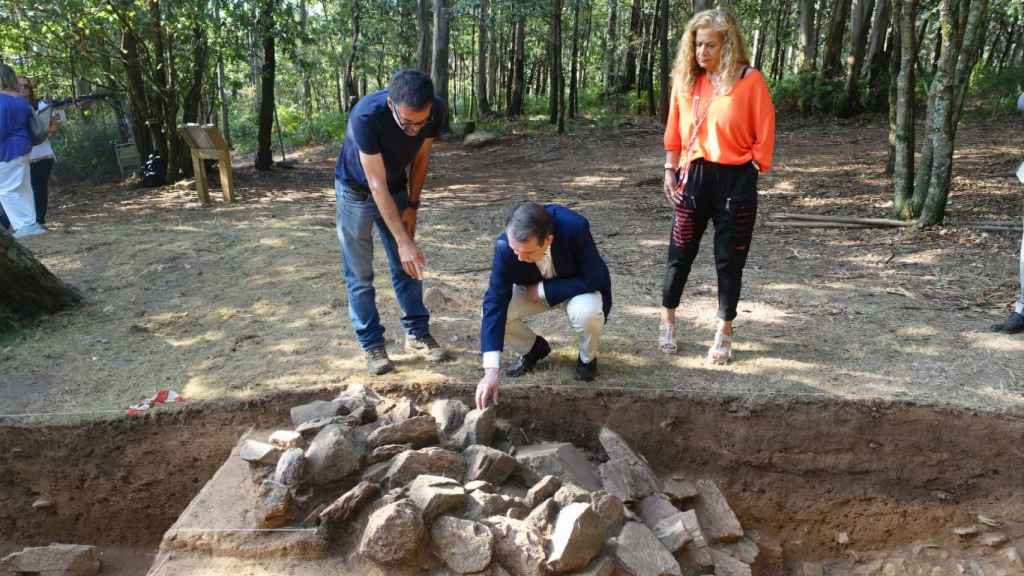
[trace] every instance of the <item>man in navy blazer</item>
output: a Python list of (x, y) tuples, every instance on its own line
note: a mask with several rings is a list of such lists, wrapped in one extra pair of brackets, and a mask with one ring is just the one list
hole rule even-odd
[(599, 339), (612, 304), (610, 275), (606, 264), (598, 252), (590, 231), (589, 222), (581, 215), (565, 207), (552, 204), (544, 206), (531, 202), (519, 204), (510, 216), (505, 231), (496, 241), (488, 289), (484, 297), (481, 328), (481, 348), (485, 373), (477, 387), (476, 402), (480, 409), (497, 400), (500, 356), (506, 342), (520, 356), (506, 371), (506, 376), (517, 377), (531, 371), (552, 350), (547, 341), (533, 332), (525, 322), (527, 317), (558, 307), (565, 308), (571, 327), (579, 334), (579, 354), (575, 368), (577, 380), (592, 381), (596, 375)]

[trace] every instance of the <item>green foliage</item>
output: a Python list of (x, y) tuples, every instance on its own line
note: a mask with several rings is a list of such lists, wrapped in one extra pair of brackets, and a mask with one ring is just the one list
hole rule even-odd
[(1016, 108), (1017, 97), (1024, 91), (1024, 67), (1008, 67), (1001, 71), (993, 69), (977, 69), (972, 77), (968, 102), (965, 106), (965, 113), (977, 114), (988, 117), (1013, 116), (1019, 115)]
[(770, 85), (774, 103), (779, 112), (796, 112), (807, 115), (835, 114), (842, 102), (843, 94), (843, 83), (839, 80), (827, 80), (818, 73), (813, 71), (804, 71), (793, 77), (787, 77)]
[[(314, 112), (307, 124), (304, 119), (301, 110), (295, 106), (284, 105), (278, 107), (278, 119), (281, 125), (282, 137), (288, 150), (310, 144), (325, 144), (340, 143), (344, 135), (347, 119), (346, 114), (333, 110)], [(243, 153), (250, 153), (256, 151), (258, 136), (258, 113), (249, 106), (244, 109), (236, 109), (230, 116), (232, 143), (236, 151)], [(272, 146), (276, 151), (279, 147), (277, 128), (275, 124), (272, 141)]]
[(61, 124), (59, 130), (50, 139), (57, 158), (53, 171), (54, 177), (57, 181), (97, 183), (116, 180), (120, 175), (112, 145), (120, 139), (114, 115), (108, 111), (94, 112), (88, 121), (78, 113), (68, 113), (68, 121)]

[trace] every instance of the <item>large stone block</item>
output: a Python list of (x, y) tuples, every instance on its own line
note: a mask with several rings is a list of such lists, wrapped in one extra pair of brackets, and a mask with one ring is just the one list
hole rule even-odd
[(447, 435), (457, 431), (462, 425), (466, 416), (470, 410), (464, 402), (454, 399), (440, 399), (432, 402), (429, 407), (428, 412), (436, 421), (441, 431)]
[(22, 575), (43, 576), (95, 576), (100, 572), (101, 564), (94, 546), (63, 544), (52, 544), (45, 547), (27, 548), (0, 559), (0, 575), (18, 576)]
[(309, 473), (313, 482), (317, 484), (325, 484), (342, 479), (360, 469), (363, 454), (362, 449), (362, 444), (351, 438), (349, 429), (336, 424), (325, 426), (314, 438), (306, 452)]
[(449, 516), (439, 516), (430, 529), (433, 552), (439, 558), (452, 570), (461, 574), (477, 573), (486, 569), (491, 563), (493, 553), (494, 537), (490, 529), (481, 523)]
[(488, 518), (483, 522), (491, 528), (494, 538), (494, 554), (498, 562), (513, 575), (520, 576), (544, 576), (547, 572), (544, 543), (542, 538), (523, 521), (497, 516)]
[(359, 553), (381, 564), (396, 564), (413, 556), (420, 545), (425, 534), (425, 529), (419, 508), (409, 500), (404, 499), (382, 507), (371, 514), (359, 545)]
[(685, 524), (684, 514), (673, 505), (667, 496), (659, 493), (647, 497), (640, 502), (640, 515), (645, 525), (649, 527), (668, 550), (674, 553), (681, 549), (692, 537)]
[(420, 475), (409, 484), (409, 499), (418, 506), (423, 515), (424, 520), (428, 522), (440, 514), (461, 509), (465, 506), (466, 497), (465, 490), (458, 481), (442, 476)]
[(651, 530), (639, 522), (627, 522), (615, 540), (614, 555), (621, 566), (628, 574), (651, 576), (682, 576), (681, 568), (673, 556), (660, 542)]
[(714, 562), (715, 572), (715, 576), (752, 576), (751, 567), (747, 564), (742, 562), (730, 555), (715, 549), (711, 549), (710, 553)]
[(393, 458), (385, 476), (388, 486), (392, 487), (401, 486), (407, 484), (422, 474), (442, 476), (461, 481), (465, 473), (465, 463), (459, 455), (451, 451), (435, 447), (430, 447), (418, 450), (409, 450), (398, 455)]
[(281, 450), (274, 445), (254, 440), (245, 440), (240, 448), (239, 455), (241, 459), (253, 465), (274, 465), (281, 454)]
[(344, 402), (338, 400), (330, 401), (318, 400), (302, 405), (293, 407), (290, 412), (291, 420), (293, 427), (298, 427), (304, 423), (314, 420), (330, 418), (342, 415), (347, 415), (349, 412)]
[(461, 449), (476, 444), (490, 446), (493, 440), (496, 428), (496, 415), (494, 407), (489, 407), (483, 410), (474, 409), (467, 413), (461, 426), (451, 437), (452, 444)]
[(438, 426), (433, 417), (425, 415), (411, 418), (395, 424), (379, 427), (368, 435), (367, 442), (372, 449), (389, 444), (410, 444), (415, 448), (419, 448), (437, 444), (439, 440)]
[(564, 482), (571, 482), (589, 491), (601, 489), (601, 482), (598, 478), (593, 465), (587, 459), (584, 453), (570, 443), (546, 443), (520, 447), (514, 456), (520, 465), (519, 472), (528, 484), (534, 484), (547, 475), (557, 476)]
[(741, 524), (722, 493), (714, 482), (707, 480), (702, 480), (697, 482), (698, 496), (695, 502), (695, 509), (700, 525), (709, 544), (734, 541), (743, 537), (744, 533)]
[(551, 552), (547, 561), (548, 568), (557, 573), (569, 572), (585, 568), (601, 551), (604, 543), (604, 524), (588, 503), (573, 503), (563, 508), (559, 513), (551, 539)]
[(283, 485), (293, 488), (300, 486), (305, 481), (306, 461), (302, 448), (292, 448), (285, 451), (285, 452), (278, 461), (273, 477), (274, 481)]
[(517, 464), (516, 460), (504, 452), (482, 445), (471, 445), (464, 450), (463, 456), (467, 464), (466, 481), (482, 480), (497, 485), (503, 484), (516, 468)]

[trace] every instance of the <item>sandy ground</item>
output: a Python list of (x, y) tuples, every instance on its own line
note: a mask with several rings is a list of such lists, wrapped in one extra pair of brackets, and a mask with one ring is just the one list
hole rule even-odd
[[(660, 128), (642, 121), (612, 129), (581, 125), (568, 136), (508, 132), (497, 146), (473, 151), (452, 140), (436, 146), (416, 236), (428, 259), (427, 287), (438, 287), (444, 297), (431, 303), (433, 334), (455, 354), (453, 361), (435, 368), (402, 354), (399, 316), (381, 249), (376, 250), (378, 299), (397, 371), (378, 380), (424, 386), (474, 383), (479, 377), (478, 335), (480, 302), (486, 283), (493, 243), (508, 208), (521, 199), (563, 203), (585, 213), (611, 270), (616, 301), (602, 344), (600, 379), (588, 387), (697, 390), (712, 393), (896, 398), (998, 410), (1024, 403), (1021, 361), (1024, 339), (988, 333), (988, 325), (1003, 318), (1016, 297), (1019, 236), (950, 226), (928, 231), (776, 228), (764, 225), (770, 212), (805, 212), (884, 217), (891, 204), (883, 174), (886, 133), (881, 122), (781, 121), (776, 168), (762, 179), (759, 222), (745, 276), (732, 365), (711, 368), (702, 361), (713, 334), (717, 292), (708, 230), (680, 311), (680, 353), (669, 357), (656, 350), (657, 313), (671, 215), (660, 192)], [(304, 149), (293, 167), (262, 175), (247, 167), (236, 169), (239, 203), (219, 202), (202, 208), (186, 183), (155, 190), (120, 187), (59, 189), (52, 200), (51, 234), (24, 241), (50, 269), (82, 291), (88, 303), (0, 341), (0, 414), (118, 411), (164, 387), (198, 400), (370, 381), (350, 327), (334, 223), (333, 169), (336, 147)], [(1019, 220), (1021, 187), (1011, 175), (1020, 160), (1019, 132), (1004, 123), (974, 123), (960, 129), (950, 220)], [(538, 373), (502, 385), (574, 386), (575, 340), (561, 312), (552, 312), (532, 322), (557, 348)]]

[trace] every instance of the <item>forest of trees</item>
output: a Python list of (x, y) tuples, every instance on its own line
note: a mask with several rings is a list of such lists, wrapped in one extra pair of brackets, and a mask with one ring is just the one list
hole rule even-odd
[[(156, 150), (165, 160), (170, 181), (191, 175), (191, 163), (175, 126), (189, 122), (218, 124), (228, 139), (254, 134), (257, 169), (270, 169), (275, 135), (280, 142), (282, 122), (289, 126), (293, 142), (336, 141), (342, 137), (345, 113), (358, 98), (385, 85), (394, 69), (413, 66), (431, 74), (456, 123), (543, 115), (562, 132), (578, 115), (606, 111), (666, 117), (670, 68), (683, 26), (694, 11), (715, 6), (710, 0), (135, 0), (56, 0), (39, 4), (0, 0), (0, 58), (34, 79), (45, 94), (61, 96), (111, 91), (124, 119), (118, 139), (133, 140), (143, 157)], [(1024, 4), (1018, 0), (722, 0), (718, 5), (732, 10), (741, 21), (754, 64), (769, 79), (776, 102), (797, 112), (848, 117), (866, 112), (889, 113), (889, 155), (896, 215), (927, 224), (941, 222), (950, 185), (954, 137), (971, 86), (984, 74), (1010, 99), (1024, 76)]]

